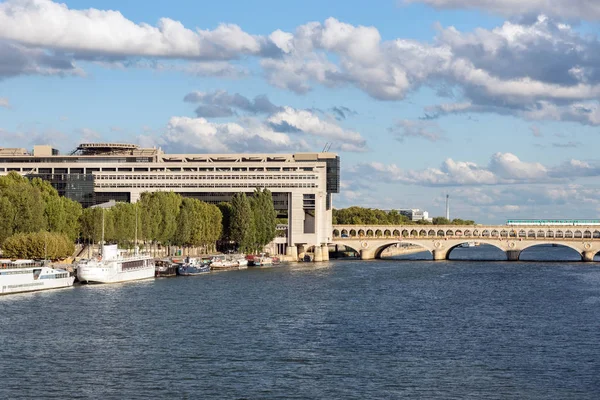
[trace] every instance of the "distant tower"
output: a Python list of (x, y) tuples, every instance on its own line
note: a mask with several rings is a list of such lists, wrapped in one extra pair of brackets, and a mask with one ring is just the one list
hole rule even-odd
[(446, 219), (449, 220), (450, 220), (450, 216), (449, 201), (449, 194), (447, 194), (446, 197)]

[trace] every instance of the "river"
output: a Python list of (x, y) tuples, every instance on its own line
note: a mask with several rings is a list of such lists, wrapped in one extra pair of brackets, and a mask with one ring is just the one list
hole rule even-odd
[[(0, 398), (64, 398), (138, 399), (155, 398), (300, 399), (387, 399), (399, 398), (450, 399), (597, 399), (600, 393), (600, 264), (552, 260), (577, 258), (564, 248), (541, 248), (528, 257), (546, 260), (521, 262), (457, 260), (441, 262), (403, 260), (339, 260), (317, 264), (309, 263), (113, 285), (84, 285), (62, 290), (1, 297), (0, 342)], [(453, 251), (454, 258), (495, 258), (503, 255), (484, 247)]]

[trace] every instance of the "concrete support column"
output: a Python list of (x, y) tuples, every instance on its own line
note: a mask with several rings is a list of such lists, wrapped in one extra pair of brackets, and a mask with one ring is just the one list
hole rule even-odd
[(595, 251), (584, 251), (582, 255), (582, 260), (585, 262), (590, 262), (594, 261), (594, 257), (596, 253)]
[(507, 250), (506, 253), (508, 262), (509, 261), (519, 261), (519, 257), (521, 252), (520, 250)]
[(360, 251), (360, 254), (361, 260), (370, 260), (375, 259), (375, 254), (374, 250), (370, 250), (364, 249)]
[(304, 257), (306, 253), (306, 249), (305, 245), (297, 245), (297, 255), (299, 260), (303, 260)]
[(442, 261), (447, 259), (447, 250), (443, 249), (437, 249), (433, 251), (433, 259), (436, 261)]
[(323, 255), (322, 248), (320, 245), (316, 245), (314, 248), (314, 257), (313, 261), (316, 262), (322, 262), (323, 260)]
[(323, 261), (329, 261), (329, 247), (327, 244), (323, 244), (325, 245), (322, 245), (322, 255)]
[(294, 260), (298, 260), (298, 248), (295, 246), (288, 246), (286, 252), (287, 256), (290, 256)]

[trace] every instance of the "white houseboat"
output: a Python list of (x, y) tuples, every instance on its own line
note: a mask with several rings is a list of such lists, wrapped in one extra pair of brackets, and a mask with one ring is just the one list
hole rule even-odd
[(132, 254), (128, 254), (124, 251), (118, 249), (116, 245), (104, 245), (102, 248), (102, 256), (95, 258), (79, 261), (77, 269), (77, 277), (80, 282), (91, 283), (114, 283), (153, 278), (155, 275), (155, 266), (154, 259), (149, 255), (136, 253)]
[(5, 294), (44, 290), (68, 287), (73, 285), (75, 277), (71, 276), (68, 271), (61, 269), (54, 269), (44, 262), (31, 260), (18, 260), (14, 261), (8, 260), (0, 260), (0, 294)]

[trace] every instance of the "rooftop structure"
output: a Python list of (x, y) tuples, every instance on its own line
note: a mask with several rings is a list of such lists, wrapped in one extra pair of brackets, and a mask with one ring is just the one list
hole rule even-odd
[(113, 201), (136, 202), (142, 193), (148, 191), (170, 191), (212, 203), (227, 201), (237, 192), (252, 193), (255, 188), (267, 188), (273, 193), (274, 205), (279, 217), (288, 219), (288, 243), (279, 250), (284, 253), (288, 247), (322, 245), (331, 240), (332, 202), (333, 194), (340, 192), (340, 159), (335, 153), (253, 154), (166, 154), (159, 148), (142, 148), (134, 144), (116, 143), (86, 143), (79, 145), (71, 154), (61, 154), (50, 146), (44, 145), (35, 146), (32, 153), (22, 149), (0, 149), (0, 175), (14, 171), (30, 177), (39, 177), (48, 181), (58, 190), (59, 194), (80, 202), (85, 207)]

